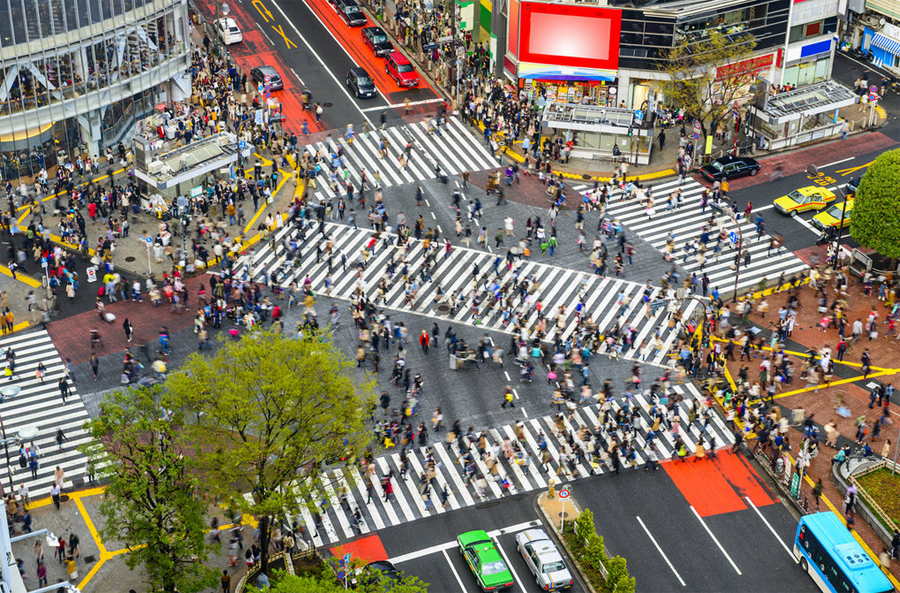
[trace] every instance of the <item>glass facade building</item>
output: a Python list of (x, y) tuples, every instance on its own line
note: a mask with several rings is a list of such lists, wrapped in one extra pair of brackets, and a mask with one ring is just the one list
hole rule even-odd
[(106, 148), (128, 139), (137, 120), (151, 111), (159, 102), (183, 100), (191, 94), (189, 71), (190, 59), (188, 0), (0, 0), (0, 178), (28, 182), (38, 172), (78, 158), (101, 156)]

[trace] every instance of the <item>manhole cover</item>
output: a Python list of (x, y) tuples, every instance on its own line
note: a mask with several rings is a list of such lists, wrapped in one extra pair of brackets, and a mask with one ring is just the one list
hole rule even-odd
[(333, 103), (329, 102), (324, 102), (326, 103), (322, 103), (322, 105), (324, 108), (328, 108), (333, 107)]
[(563, 519), (568, 518), (568, 517), (570, 513), (566, 513), (560, 512), (562, 513), (558, 513), (558, 516)]
[(592, 177), (588, 174), (583, 174), (582, 177), (583, 180), (590, 180), (591, 178)]
[(125, 258), (126, 263), (127, 262), (131, 262), (135, 261), (136, 258), (132, 256), (129, 256)]
[(87, 555), (83, 557), (84, 562), (87, 563), (93, 563), (97, 560), (96, 559), (93, 555)]
[(439, 304), (436, 308), (436, 312), (443, 315), (448, 314), (450, 310), (450, 307), (446, 304)]

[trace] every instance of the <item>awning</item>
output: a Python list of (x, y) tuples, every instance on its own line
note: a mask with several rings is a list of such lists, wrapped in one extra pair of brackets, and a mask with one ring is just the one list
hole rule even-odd
[(900, 56), (900, 41), (898, 41), (880, 34), (876, 33), (873, 37), (870, 45), (873, 45), (895, 56)]

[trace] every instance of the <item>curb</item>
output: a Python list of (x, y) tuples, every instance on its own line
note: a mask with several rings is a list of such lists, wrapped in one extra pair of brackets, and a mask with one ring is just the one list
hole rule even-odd
[[(558, 532), (552, 519), (547, 513), (540, 501), (542, 497), (546, 495), (546, 492), (541, 492), (533, 499), (533, 505), (535, 509), (539, 511), (546, 528), (549, 524), (549, 532), (554, 541), (564, 549), (569, 557), (581, 583), (588, 592), (592, 593), (598, 593), (585, 576), (577, 559), (565, 540)], [(581, 513), (580, 506), (572, 499), (571, 503), (576, 510)]]

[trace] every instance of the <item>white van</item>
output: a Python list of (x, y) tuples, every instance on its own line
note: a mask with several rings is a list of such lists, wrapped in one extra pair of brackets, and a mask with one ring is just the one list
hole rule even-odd
[(242, 42), (242, 33), (236, 22), (233, 18), (223, 18), (218, 21), (218, 26), (217, 28), (218, 34), (224, 44), (228, 45)]

